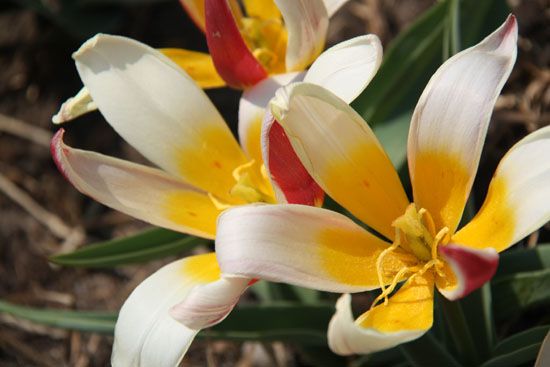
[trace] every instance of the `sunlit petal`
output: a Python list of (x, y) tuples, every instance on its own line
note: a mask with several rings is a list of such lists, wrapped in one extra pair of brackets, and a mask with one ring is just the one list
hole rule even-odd
[(298, 71), (303, 70), (314, 61), (317, 56), (321, 53), (324, 46), (328, 27), (328, 17), (327, 10), (322, 0), (275, 0), (282, 14), (288, 33), (288, 39), (286, 55), (286, 71)]
[(297, 83), (279, 90), (276, 97), (270, 104), (273, 115), (283, 127), (295, 151), (308, 172), (323, 189), (329, 195), (362, 221), (387, 237), (393, 238), (395, 229), (391, 227), (392, 221), (403, 214), (408, 204), (408, 200), (395, 169), (372, 131), (359, 115), (346, 103), (324, 88), (309, 83)]
[(492, 34), (475, 46), (459, 53), (445, 62), (431, 78), (416, 107), (411, 124), (408, 145), (409, 171), (411, 175), (415, 202), (419, 207), (426, 208), (433, 216), (437, 229), (446, 226), (453, 232), (459, 222), (475, 176), (494, 104), (515, 62), (517, 50), (517, 22), (511, 15), (506, 22)]
[(169, 309), (175, 304), (182, 301), (195, 286), (214, 282), (219, 279), (219, 269), (214, 254), (208, 254), (190, 257), (170, 263), (159, 270), (142, 282), (132, 293), (126, 301), (120, 312), (115, 329), (115, 337), (111, 362), (114, 367), (143, 366), (173, 367), (178, 365), (198, 331), (186, 327), (172, 318), (169, 314)]
[(338, 300), (336, 312), (329, 325), (328, 335), (329, 347), (336, 353), (341, 355), (366, 354), (390, 348), (402, 343), (413, 340), (421, 336), (432, 326), (433, 318), (433, 276), (428, 273), (423, 276), (416, 276), (405, 283), (389, 300), (387, 305), (381, 304), (376, 306), (362, 315), (354, 322), (351, 310), (351, 295), (344, 295)]
[(252, 279), (242, 278), (222, 278), (214, 282), (208, 284), (197, 286), (188, 294), (184, 301), (179, 303), (170, 309), (170, 313), (174, 318), (186, 326), (193, 329), (200, 329), (208, 327), (221, 322), (231, 311), (238, 301), (241, 295), (247, 288)]
[(79, 74), (101, 112), (112, 126), (122, 137), (156, 165), (198, 187), (223, 197), (234, 184), (232, 173), (235, 168), (246, 162), (244, 155), (223, 119), (204, 93), (184, 71), (158, 51), (131, 39), (116, 36), (98, 35), (85, 43), (74, 55)]
[(479, 248), (491, 247), (500, 252), (517, 242), (546, 223), (550, 220), (550, 154), (550, 126), (532, 133), (513, 146), (501, 161), (491, 181), (485, 202), (473, 220), (460, 230), (453, 236), (453, 241), (470, 247)]
[[(282, 282), (333, 292), (356, 292), (380, 287), (376, 267), (376, 260), (383, 250), (387, 248), (388, 243), (374, 236), (343, 215), (327, 210), (309, 206), (285, 204), (281, 205), (244, 206), (227, 210), (219, 217), (216, 241), (216, 253), (223, 273), (227, 276), (238, 276)], [(400, 251), (387, 253), (384, 264), (386, 270), (391, 272), (404, 266)]]
[(219, 211), (204, 192), (173, 177), (159, 170), (92, 152), (74, 149), (63, 143), (63, 130), (60, 130), (52, 141), (52, 155), (59, 169), (70, 182), (80, 191), (107, 206), (144, 221), (163, 227), (186, 233), (208, 238), (214, 238), (216, 221)]
[(376, 73), (382, 61), (382, 47), (379, 38), (375, 35), (365, 35), (342, 42), (326, 50), (316, 59), (307, 72), (304, 81), (322, 86), (330, 91), (348, 103), (352, 102), (367, 86)]

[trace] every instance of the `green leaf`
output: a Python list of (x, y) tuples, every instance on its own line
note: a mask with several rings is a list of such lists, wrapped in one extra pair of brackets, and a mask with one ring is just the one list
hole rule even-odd
[(531, 272), (523, 272), (496, 278), (492, 281), (492, 290), (495, 308), (494, 313), (497, 320), (509, 318), (521, 314), (521, 312), (534, 306), (543, 305), (547, 305), (550, 301), (550, 268)]
[(409, 124), (412, 115), (412, 111), (406, 111), (406, 112), (382, 124), (374, 125), (373, 131), (383, 146), (391, 161), (395, 168), (398, 169), (405, 163), (406, 157), (406, 150), (402, 147), (406, 148), (409, 128)]
[(550, 244), (538, 244), (535, 248), (529, 249), (520, 248), (506, 251), (500, 255), (499, 266), (495, 278), (501, 277), (507, 275), (520, 272), (525, 272), (539, 270), (550, 268)]
[[(257, 341), (273, 341), (277, 340), (312, 346), (327, 346), (326, 333), (329, 321), (334, 311), (333, 305), (326, 304), (310, 305), (303, 305), (292, 303), (279, 303), (266, 306), (256, 305), (245, 305), (237, 307), (222, 323), (209, 329), (202, 330), (197, 337), (204, 339), (218, 339), (238, 341), (252, 340)], [(117, 316), (117, 313), (44, 309), (21, 306), (0, 300), (0, 312), (8, 313), (14, 316), (49, 326), (73, 330), (113, 334)]]
[(0, 311), (24, 319), (49, 326), (66, 329), (102, 333), (113, 333), (117, 315), (116, 313), (102, 312), (74, 311), (66, 310), (42, 309), (16, 305), (0, 300)]
[(522, 366), (529, 362), (534, 361), (536, 357), (541, 344), (542, 343), (536, 343), (517, 350), (492, 358), (481, 365), (483, 367), (509, 367)]
[(498, 343), (494, 350), (493, 355), (497, 356), (506, 354), (512, 351), (524, 348), (537, 343), (542, 343), (545, 337), (550, 329), (550, 325), (542, 325), (544, 326), (539, 326), (520, 332), (509, 337)]
[(398, 347), (413, 367), (435, 366), (458, 367), (462, 365), (450, 354), (446, 350), (437, 340), (430, 331), (423, 336), (423, 337), (402, 345)]
[(190, 250), (201, 244), (207, 244), (208, 240), (202, 239), (163, 229), (157, 228), (150, 229), (135, 235), (90, 245), (73, 252), (54, 256), (49, 260), (59, 265), (81, 267), (105, 267), (122, 265), (141, 262), (145, 262)]

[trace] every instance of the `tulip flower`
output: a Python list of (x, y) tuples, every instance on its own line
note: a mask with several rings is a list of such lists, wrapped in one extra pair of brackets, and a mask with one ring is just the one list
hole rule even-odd
[[(237, 0), (181, 0), (182, 5), (198, 27), (205, 32), (210, 54), (195, 51), (173, 48), (167, 48), (159, 50), (181, 67), (204, 89), (215, 88), (227, 85), (240, 89), (248, 89), (271, 75), (303, 71), (314, 61), (324, 48), (329, 19), (347, 0), (243, 0), (244, 15)], [(73, 97), (68, 99), (52, 119), (55, 124), (61, 124), (92, 111), (97, 108), (87, 89), (83, 88)]]
[(369, 309), (354, 321), (350, 306), (350, 294), (345, 294), (339, 300), (328, 330), (329, 347), (338, 354), (368, 353), (388, 348), (420, 337), (432, 326), (434, 289), (450, 300), (455, 300), (478, 288), (492, 277), (498, 264), (498, 254), (550, 220), (550, 127), (543, 128), (522, 139), (503, 157), (490, 184), (485, 202), (475, 217), (462, 228), (458, 227), (477, 169), (493, 106), (512, 68), (516, 58), (517, 26), (515, 18), (511, 15), (502, 26), (480, 43), (451, 57), (434, 74), (420, 98), (413, 115), (408, 140), (408, 161), (414, 200), (411, 204), (394, 168), (369, 126), (341, 99), (321, 87), (306, 83), (298, 83), (282, 88), (270, 103), (271, 112), (287, 134), (293, 147), (306, 168), (323, 190), (373, 231), (369, 231), (344, 215), (320, 208), (295, 205), (243, 206), (227, 210), (219, 217), (215, 251), (224, 277), (252, 277), (340, 293), (349, 293), (380, 289), (380, 293)]
[[(324, 193), (307, 173), (295, 154), (282, 130), (273, 122), (271, 132), (263, 135), (251, 125), (239, 126), (241, 148), (218, 112), (198, 85), (180, 68), (162, 53), (136, 41), (123, 37), (98, 35), (85, 43), (73, 56), (82, 81), (109, 124), (131, 145), (160, 169), (137, 164), (92, 152), (72, 148), (63, 143), (63, 129), (57, 133), (52, 142), (52, 154), (60, 170), (77, 189), (109, 207), (158, 226), (210, 239), (215, 237), (217, 216), (223, 209), (255, 202), (271, 203), (280, 202), (321, 205)], [(249, 278), (222, 278), (214, 253), (185, 258), (167, 265), (152, 275), (136, 288), (122, 308), (117, 322), (112, 360), (114, 366), (176, 366), (200, 329), (221, 321), (232, 309), (245, 289), (256, 280)], [(329, 88), (346, 99), (352, 99), (364, 89), (380, 65), (381, 47), (377, 36), (365, 35), (339, 44), (321, 54), (307, 74), (294, 76)], [(266, 91), (277, 89), (273, 82), (267, 79), (261, 88)]]

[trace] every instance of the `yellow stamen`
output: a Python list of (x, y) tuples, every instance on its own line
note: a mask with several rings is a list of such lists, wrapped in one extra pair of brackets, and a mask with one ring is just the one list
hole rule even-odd
[(371, 306), (371, 308), (375, 307), (378, 302), (383, 298), (384, 300), (384, 305), (387, 306), (388, 302), (388, 295), (392, 293), (403, 275), (408, 272), (410, 271), (410, 269), (405, 267), (401, 269), (400, 269), (398, 273), (396, 274), (392, 280), (391, 284), (387, 288), (383, 289), (382, 293), (374, 300)]
[(389, 253), (396, 249), (399, 245), (400, 243), (399, 238), (400, 240), (400, 235), (401, 234), (397, 233), (395, 242), (392, 245), (381, 252), (377, 259), (376, 264), (377, 273), (380, 286), (380, 287), (384, 293), (385, 289), (385, 282), (383, 276), (383, 270), (382, 266), (384, 257)]

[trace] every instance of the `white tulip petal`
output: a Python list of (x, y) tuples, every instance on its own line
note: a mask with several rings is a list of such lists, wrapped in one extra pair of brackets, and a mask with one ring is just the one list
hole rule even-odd
[[(333, 292), (355, 292), (378, 288), (379, 280), (376, 268), (376, 260), (380, 254), (389, 244), (366, 231), (348, 218), (338, 213), (319, 208), (301, 205), (284, 204), (278, 205), (241, 206), (227, 210), (219, 217), (216, 241), (216, 252), (222, 273), (227, 277), (236, 276), (282, 282)], [(389, 271), (395, 271), (405, 265), (397, 252), (387, 254), (393, 258), (388, 261)]]
[(174, 305), (183, 300), (195, 286), (205, 284), (219, 279), (219, 271), (214, 254), (208, 254), (190, 257), (170, 263), (159, 270), (142, 282), (132, 293), (121, 308), (115, 329), (115, 337), (111, 361), (113, 367), (147, 367), (151, 366), (166, 367), (173, 367), (178, 365), (198, 331), (184, 326), (169, 315), (169, 309)]
[(322, 0), (275, 0), (276, 3), (283, 17), (288, 34), (288, 40), (286, 54), (286, 71), (298, 71), (306, 69), (309, 64), (321, 53), (325, 43), (328, 26), (328, 17), (327, 10)]
[(249, 286), (251, 279), (245, 278), (222, 278), (217, 281), (207, 284), (195, 287), (187, 296), (184, 301), (172, 307), (170, 311), (171, 316), (186, 326), (193, 329), (202, 329), (216, 324), (224, 320), (237, 303), (241, 295)]
[(95, 103), (92, 99), (86, 87), (83, 87), (75, 96), (70, 98), (63, 103), (59, 111), (52, 118), (52, 122), (55, 124), (61, 124), (67, 122), (87, 113), (91, 112), (97, 109), (97, 105)]
[(382, 46), (379, 39), (376, 35), (364, 35), (340, 43), (324, 51), (315, 61), (307, 72), (303, 81), (319, 85), (329, 90), (349, 104), (364, 90), (375, 75), (382, 61)]
[(550, 221), (550, 155), (550, 125), (529, 135), (513, 146), (510, 150), (502, 159), (491, 181), (486, 199), (482, 207), (473, 220), (460, 230), (453, 236), (453, 241), (468, 246), (479, 248), (491, 247), (500, 252), (517, 242)]
[(148, 159), (168, 172), (181, 177), (191, 184), (223, 197), (234, 184), (232, 173), (234, 169), (246, 162), (244, 155), (223, 119), (204, 93), (184, 71), (169, 59), (156, 50), (129, 38), (105, 35), (98, 35), (88, 41), (73, 55), (81, 78), (100, 111), (117, 132)]
[(391, 240), (395, 234), (395, 230), (390, 224), (404, 213), (409, 202), (396, 171), (376, 137), (365, 121), (346, 103), (329, 91), (319, 86), (305, 82), (292, 84), (279, 90), (270, 104), (271, 113), (283, 127), (296, 153), (309, 173), (325, 192), (359, 219)]
[(364, 328), (356, 324), (354, 320), (351, 308), (351, 295), (345, 294), (338, 299), (336, 306), (336, 312), (329, 323), (328, 334), (328, 341), (330, 349), (337, 354), (342, 355), (367, 354), (391, 348), (395, 346), (415, 339), (423, 335), (428, 330), (406, 330), (389, 333), (383, 333), (373, 329)]
[(517, 51), (517, 22), (511, 15), (502, 26), (478, 44), (457, 54), (445, 62), (432, 77), (419, 100), (412, 118), (408, 143), (408, 157), (415, 202), (420, 207), (427, 209), (434, 219), (437, 228), (448, 227), (452, 233), (459, 222), (475, 176), (494, 104), (515, 62)]
[(169, 175), (160, 170), (95, 153), (71, 148), (63, 143), (63, 130), (60, 130), (52, 140), (52, 155), (59, 169), (70, 182), (80, 191), (107, 206), (144, 221), (163, 227), (207, 238), (213, 238), (215, 234), (216, 219), (219, 212), (205, 192), (185, 183), (180, 180)]

